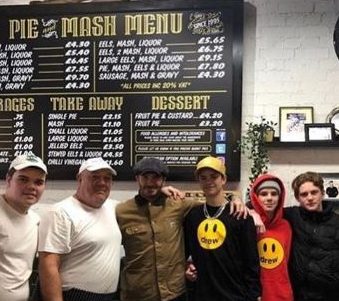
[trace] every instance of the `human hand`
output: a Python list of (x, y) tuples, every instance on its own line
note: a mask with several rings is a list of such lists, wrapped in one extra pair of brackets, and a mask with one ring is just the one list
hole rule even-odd
[(250, 215), (253, 219), (258, 234), (266, 232), (266, 229), (264, 224), (260, 216), (255, 210), (252, 209), (248, 211)]
[(178, 189), (172, 186), (169, 185), (167, 186), (162, 187), (161, 191), (167, 196), (177, 200), (181, 200), (185, 198), (185, 193)]
[(234, 216), (238, 219), (242, 218), (246, 219), (249, 214), (248, 209), (237, 194), (232, 196), (232, 200), (230, 203), (230, 214)]
[(197, 280), (197, 271), (193, 263), (191, 262), (190, 261), (187, 265), (186, 271), (185, 274), (186, 278), (190, 281), (193, 282)]

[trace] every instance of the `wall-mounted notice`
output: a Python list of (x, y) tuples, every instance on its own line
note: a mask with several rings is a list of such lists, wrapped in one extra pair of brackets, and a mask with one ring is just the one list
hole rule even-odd
[(133, 2), (84, 4), (19, 6), (0, 7), (0, 173), (4, 176), (10, 161), (15, 155), (31, 152), (41, 156), (49, 167), (49, 179), (73, 179), (81, 162), (90, 157), (101, 156), (117, 170), (119, 180), (133, 180), (132, 167), (136, 161), (148, 155), (162, 159), (171, 169), (171, 180), (192, 180), (195, 163), (208, 154), (223, 158), (227, 165), (229, 180), (239, 180), (240, 160), (235, 146), (240, 134), (241, 114), (243, 1), (208, 1), (190, 1), (183, 3), (175, 1), (139, 2)]

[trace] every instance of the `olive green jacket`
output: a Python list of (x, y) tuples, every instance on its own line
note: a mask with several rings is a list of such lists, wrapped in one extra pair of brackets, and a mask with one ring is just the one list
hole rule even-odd
[(165, 301), (174, 299), (185, 292), (185, 260), (183, 229), (182, 225), (185, 216), (189, 211), (193, 205), (194, 201), (178, 201), (162, 196), (152, 204), (138, 195), (136, 197), (118, 205), (116, 209), (117, 218), (122, 234), (122, 241), (126, 255), (124, 259), (123, 268), (121, 278), (121, 301)]

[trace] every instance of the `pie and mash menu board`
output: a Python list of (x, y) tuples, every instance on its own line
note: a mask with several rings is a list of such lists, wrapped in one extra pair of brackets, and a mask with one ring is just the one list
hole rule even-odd
[(101, 156), (118, 171), (118, 180), (133, 180), (132, 166), (143, 157), (156, 157), (164, 161), (170, 168), (172, 180), (192, 180), (195, 166), (200, 159), (208, 155), (215, 155), (226, 162), (229, 179), (239, 180), (240, 161), (236, 143), (240, 135), (241, 113), (243, 4), (241, 0), (228, 3), (224, 1), (189, 1), (185, 3), (175, 1), (135, 2), (16, 6), (1, 7), (0, 24), (1, 29), (0, 42), (0, 173), (4, 176), (13, 157), (17, 155), (32, 152), (42, 157), (49, 168), (49, 179), (74, 179), (80, 163), (87, 158)]

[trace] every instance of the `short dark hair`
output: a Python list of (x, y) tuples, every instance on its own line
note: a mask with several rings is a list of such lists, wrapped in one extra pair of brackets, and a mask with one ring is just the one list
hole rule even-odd
[(7, 173), (8, 178), (9, 177), (12, 177), (15, 172), (16, 172), (15, 168), (10, 168)]
[(306, 182), (311, 182), (323, 192), (324, 192), (324, 181), (322, 177), (317, 173), (308, 171), (297, 176), (292, 182), (292, 190), (293, 188), (295, 198), (298, 199), (299, 195), (299, 190), (300, 186)]

